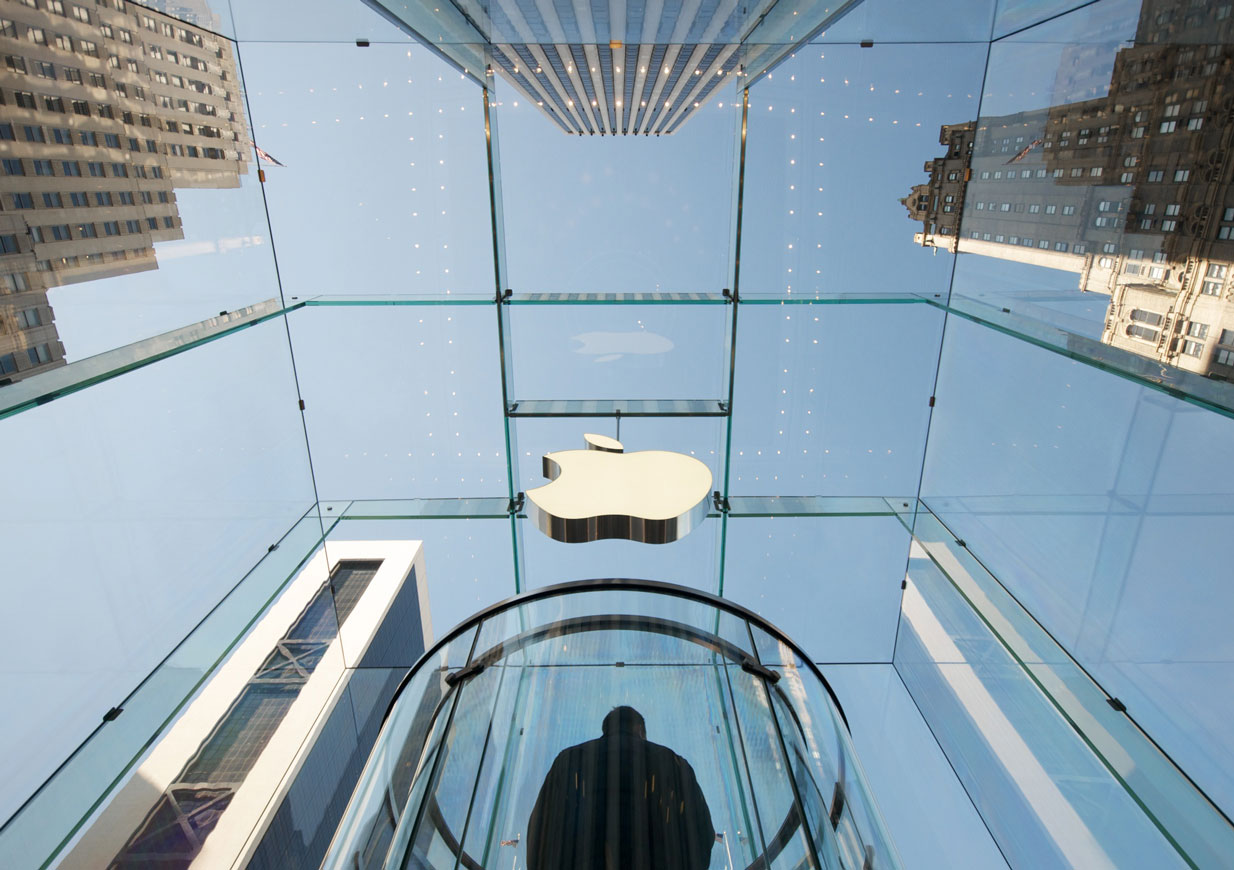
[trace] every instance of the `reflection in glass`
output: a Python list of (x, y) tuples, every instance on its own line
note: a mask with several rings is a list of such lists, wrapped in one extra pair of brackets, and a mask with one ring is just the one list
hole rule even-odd
[[(1050, 92), (1053, 105), (943, 125), (939, 140), (947, 151), (924, 164), (931, 178), (902, 201), (922, 228), (914, 237), (918, 244), (1002, 261), (996, 272), (961, 260), (951, 304), (964, 308), (964, 292), (994, 296), (1003, 308), (1182, 370), (1221, 380), (1234, 380), (1234, 182), (1229, 146), (1233, 47), (1229, 7), (1162, 0), (1143, 4), (1131, 44), (1119, 44), (1121, 20), (1115, 16), (1089, 38), (1100, 41), (1056, 47), (1057, 75)], [(1000, 52), (1027, 63), (1042, 46), (1012, 43), (995, 45), (992, 65)], [(1002, 106), (997, 67), (986, 96)]]
[[(434, 697), (436, 737), (403, 766), (418, 770), (408, 798), (406, 776), (396, 785), (387, 766), (393, 747), (404, 744), (410, 709), (424, 709), (423, 680), (414, 669), (391, 713), (330, 850), (324, 867), (556, 868), (829, 868), (896, 867), (899, 860), (879, 825), (855, 823), (877, 817), (846, 741), (837, 739), (838, 708), (821, 687), (816, 711), (799, 686), (822, 678), (774, 660), (794, 684), (785, 692), (781, 674), (760, 664), (750, 653), (749, 614), (717, 598), (666, 584), (615, 580), (569, 584), (513, 600), (472, 619), (464, 628), (482, 620), (475, 648), (463, 668), (447, 677), (447, 694)], [(394, 789), (399, 819), (376, 806)], [(853, 849), (837, 850), (837, 829), (853, 840)]]
[[(0, 341), (0, 386), (64, 364), (72, 349), (60, 342), (49, 292), (54, 288), (157, 269), (156, 243), (185, 239), (176, 188), (238, 188), (248, 170), (249, 140), (238, 90), (239, 76), (231, 44), (208, 30), (137, 7), (117, 3), (46, 7), (6, 3), (0, 22), (0, 96)], [(225, 240), (237, 248), (257, 243), (251, 236)], [(212, 24), (215, 16), (205, 11), (203, 24)]]

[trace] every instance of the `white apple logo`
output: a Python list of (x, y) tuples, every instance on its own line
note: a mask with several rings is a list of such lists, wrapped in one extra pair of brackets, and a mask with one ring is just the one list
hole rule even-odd
[(543, 475), (552, 482), (527, 492), (527, 514), (542, 532), (556, 540), (571, 543), (616, 538), (656, 544), (669, 543), (684, 537), (707, 516), (713, 475), (705, 464), (692, 457), (675, 452), (652, 450), (626, 454), (620, 441), (601, 435), (584, 434), (587, 449), (552, 452), (543, 457)]

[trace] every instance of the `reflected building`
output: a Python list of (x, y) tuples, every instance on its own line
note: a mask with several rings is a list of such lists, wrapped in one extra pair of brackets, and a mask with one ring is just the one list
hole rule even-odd
[(743, 86), (778, 62), (794, 48), (841, 19), (862, 1), (842, 0), (834, 4), (793, 7), (767, 0), (746, 4), (707, 2), (688, 4), (627, 4), (624, 0), (568, 5), (518, 0), (433, 2), (388, 3), (381, 0), (364, 1), (473, 78), (498, 74), (520, 97), (533, 103), (565, 133), (581, 135), (660, 135), (673, 133), (724, 84), (741, 78)]
[[(1234, 90), (1234, 28), (1228, 6), (1200, 6), (1160, 0), (1143, 4), (1134, 44), (1117, 51), (1106, 94), (1042, 109), (943, 127), (940, 139), (949, 152), (924, 164), (931, 178), (902, 201), (923, 230), (913, 236), (918, 244), (1073, 272), (1080, 290), (1110, 296), (1100, 340), (1177, 368), (1234, 381), (1234, 193), (1232, 153)], [(1091, 92), (1092, 83), (1076, 81), (1088, 67), (1080, 46), (1064, 56), (1055, 94)]]
[(53, 0), (6, 3), (0, 11), (0, 160), (0, 378), (10, 382), (64, 363), (65, 350), (57, 335), (48, 295), (49, 288), (158, 268), (153, 244), (184, 238), (175, 188), (236, 188), (247, 169), (250, 147), (239, 94), (238, 76), (230, 42), (207, 31), (120, 0), (90, 4)]
[(382, 716), (407, 668), (422, 655), (431, 636), (424, 556), (420, 541), (336, 542), (310, 560), (261, 619), (254, 624), (90, 824), (61, 863), (61, 868), (218, 867), (282, 868), (318, 867), (380, 726)]

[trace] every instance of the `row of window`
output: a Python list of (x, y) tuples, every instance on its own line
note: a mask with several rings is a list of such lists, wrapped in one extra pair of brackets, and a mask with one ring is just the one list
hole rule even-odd
[(1045, 239), (1035, 239), (1016, 235), (992, 234), (988, 232), (970, 231), (970, 238), (977, 240), (990, 241), (1026, 247), (1035, 247), (1041, 249), (1052, 249), (1059, 252), (1070, 252), (1078, 254), (1083, 254), (1087, 252), (1087, 243), (1070, 244), (1062, 241), (1055, 242)]
[[(100, 225), (105, 236), (117, 236), (123, 233), (134, 234), (142, 232), (141, 220), (129, 219), (122, 222), (117, 220), (102, 222), (98, 224), (87, 222), (73, 225), (65, 224), (30, 227), (30, 235), (35, 243), (79, 239), (98, 238)], [(146, 228), (156, 231), (159, 227), (159, 218), (149, 217), (145, 219)], [(172, 230), (175, 226), (175, 218), (166, 215), (162, 220), (162, 227)]]
[[(126, 147), (133, 152), (141, 152), (143, 141), (129, 136), (123, 142), (119, 134), (84, 130), (78, 132), (77, 141), (81, 145), (119, 149)], [(24, 141), (39, 143), (53, 142), (57, 144), (74, 145), (73, 131), (68, 128), (45, 128), (40, 125), (22, 125), (20, 128)], [(203, 157), (213, 159), (224, 159), (226, 155), (223, 149), (211, 146), (184, 145), (177, 143), (167, 143), (164, 152), (174, 156)], [(17, 140), (17, 131), (12, 123), (0, 123), (0, 140)], [(159, 143), (154, 139), (144, 139), (145, 153), (159, 153)], [(185, 128), (191, 132), (192, 124), (183, 124)], [(169, 129), (176, 122), (168, 121)]]
[[(1022, 213), (1026, 211), (1031, 214), (1044, 213), (1048, 215), (1059, 213), (1057, 204), (1018, 203), (976, 202), (975, 207), (976, 211), (996, 211)], [(1061, 214), (1066, 215), (1075, 215), (1076, 205), (1063, 205)]]
[[(156, 94), (149, 100), (160, 108), (217, 117), (219, 112), (214, 105), (181, 98), (174, 99), (166, 95)], [(44, 110), (65, 114), (70, 107), (74, 113), (86, 116), (91, 116), (91, 104), (84, 100), (69, 100), (67, 104), (62, 97), (42, 94), (41, 101)], [(123, 99), (131, 97), (143, 101), (147, 100), (146, 90), (139, 86), (131, 87), (121, 82), (114, 82), (114, 92)], [(40, 101), (34, 93), (23, 91), (13, 91), (14, 101), (19, 107), (38, 110)], [(115, 110), (110, 104), (98, 103), (94, 110), (100, 117), (115, 118)], [(98, 74), (90, 74), (92, 86), (96, 77), (103, 79)], [(130, 117), (125, 123), (132, 123), (131, 113), (125, 113)], [(97, 86), (105, 88), (105, 81)], [(5, 101), (0, 93), (0, 104)]]
[[(169, 191), (119, 191), (114, 194), (110, 191), (95, 191), (93, 204), (97, 207), (110, 207), (114, 205), (129, 206), (135, 205), (139, 197), (142, 204), (153, 204), (156, 200), (160, 203), (168, 203), (170, 199)], [(11, 207), (16, 210), (32, 209), (36, 207), (35, 195), (31, 193), (12, 193), (10, 197)], [(66, 208), (65, 195), (60, 192), (43, 192), (41, 196), (42, 208)], [(86, 192), (69, 192), (67, 207), (90, 207), (90, 195)]]
[[(139, 124), (144, 127), (165, 127), (168, 131), (192, 135), (194, 131), (194, 123), (185, 121), (164, 120), (145, 114), (140, 114), (135, 117), (131, 111), (121, 110), (120, 120), (127, 125)], [(115, 119), (116, 115), (112, 105), (100, 103), (92, 110), (91, 102), (83, 100), (70, 100), (68, 106), (76, 114), (89, 117), (95, 114), (102, 118)], [(12, 91), (14, 101), (19, 107), (37, 110), (39, 106), (39, 99), (34, 93), (22, 91)], [(67, 114), (63, 98), (45, 95), (42, 98), (44, 109), (63, 114)], [(196, 130), (197, 134), (209, 138), (222, 138), (222, 131), (217, 127), (209, 125), (197, 125)], [(100, 87), (105, 85), (103, 78), (99, 75)], [(3, 93), (0, 91), (0, 104), (4, 103)]]
[[(980, 175), (981, 180), (1000, 180), (1060, 178), (1067, 176), (1072, 177), (1085, 177), (1085, 167), (1072, 167), (1069, 173), (1062, 168), (1047, 169), (999, 170), (983, 170)], [(1172, 176), (1174, 183), (1183, 183), (1190, 180), (1190, 169), (1173, 170)], [(1162, 183), (1165, 178), (1165, 170), (1150, 170), (1145, 179), (1151, 183)], [(1087, 176), (1092, 177), (1101, 177), (1104, 169), (1099, 166), (1087, 167)], [(1134, 179), (1134, 172), (1125, 172), (1120, 177), (1120, 183), (1131, 183)], [(1139, 159), (1132, 157), (1124, 161), (1124, 166), (1134, 166)], [(956, 173), (949, 173), (948, 180), (956, 180), (950, 177)]]
[[(19, 55), (5, 55), (5, 63), (7, 70), (20, 75), (28, 75), (32, 73), (37, 77), (55, 81), (63, 74), (64, 81), (103, 89), (107, 89), (107, 80), (103, 74), (63, 65), (57, 70), (56, 64), (46, 61), (29, 59)], [(209, 83), (157, 70), (148, 70), (148, 77), (161, 84), (193, 90), (199, 93), (214, 94), (214, 89)], [(146, 92), (142, 86), (134, 85), (131, 89), (127, 83), (117, 81), (112, 83), (115, 91), (121, 97), (132, 97), (143, 101), (147, 99)], [(123, 65), (129, 72), (140, 73), (140, 66), (135, 59), (123, 59)], [(112, 54), (108, 59), (108, 66), (113, 69), (121, 69), (122, 59)], [(195, 58), (185, 58), (199, 63)]]
[[(81, 162), (77, 161), (54, 161), (47, 159), (4, 158), (0, 163), (0, 168), (6, 176), (28, 175), (25, 165), (29, 164), (35, 176), (51, 176), (78, 177), (82, 176)], [(130, 165), (114, 161), (108, 165), (101, 162), (87, 162), (86, 166), (90, 176), (97, 177), (130, 177), (160, 179), (164, 177), (163, 168), (159, 166)]]

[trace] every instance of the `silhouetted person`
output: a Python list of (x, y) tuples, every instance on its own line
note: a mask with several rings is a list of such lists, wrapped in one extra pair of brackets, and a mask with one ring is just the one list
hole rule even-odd
[(716, 841), (708, 806), (690, 764), (670, 749), (647, 740), (643, 717), (633, 708), (624, 706), (613, 709), (602, 721), (602, 737), (567, 748), (557, 756), (541, 788), (528, 824), (526, 860), (529, 870), (703, 870), (709, 865), (711, 850)]

